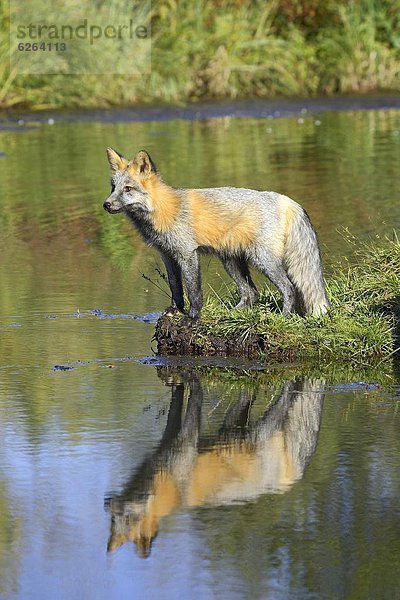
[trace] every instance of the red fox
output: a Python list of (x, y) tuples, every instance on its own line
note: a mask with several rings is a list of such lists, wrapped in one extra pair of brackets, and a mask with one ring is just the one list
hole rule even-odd
[[(214, 444), (201, 447), (201, 413), (203, 394), (200, 380), (192, 375), (188, 385), (182, 381), (174, 384), (166, 428), (158, 448), (138, 466), (121, 493), (107, 498), (106, 504), (111, 513), (111, 532), (107, 549), (112, 552), (127, 542), (135, 543), (140, 556), (144, 558), (150, 555), (152, 542), (157, 534), (161, 520), (178, 509), (205, 506), (213, 507), (253, 501), (265, 493), (285, 493), (301, 478), (316, 449), (321, 418), (325, 386), (325, 381), (306, 379), (285, 382), (277, 402), (255, 421), (251, 420), (251, 410), (256, 398), (255, 390), (242, 388), (236, 401), (227, 414)], [(190, 396), (185, 404), (185, 387), (190, 388)]]
[(110, 147), (107, 152), (112, 173), (110, 194), (103, 206), (110, 214), (124, 212), (139, 231), (146, 242), (159, 250), (166, 268), (172, 296), (172, 308), (183, 312), (184, 302), (182, 278), (185, 282), (190, 305), (188, 316), (194, 320), (199, 319), (202, 307), (201, 279), (198, 253), (204, 251), (216, 254), (239, 288), (241, 299), (236, 308), (250, 307), (257, 298), (257, 289), (250, 276), (249, 266), (257, 268), (278, 288), (283, 297), (283, 312), (318, 315), (325, 313), (329, 306), (324, 281), (317, 236), (304, 209), (290, 198), (274, 192), (228, 187), (197, 189), (180, 189), (169, 186), (162, 179), (148, 153), (140, 150), (133, 160), (128, 160)]

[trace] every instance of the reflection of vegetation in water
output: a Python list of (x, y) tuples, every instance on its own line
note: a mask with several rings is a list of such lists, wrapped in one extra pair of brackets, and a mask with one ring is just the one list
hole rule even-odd
[[(392, 224), (396, 216), (396, 175), (400, 154), (399, 137), (395, 135), (400, 126), (397, 111), (367, 111), (369, 112), (323, 114), (321, 127), (314, 124), (314, 119), (305, 117), (303, 125), (299, 125), (296, 119), (223, 119), (199, 122), (59, 124), (51, 128), (43, 126), (29, 131), (1, 133), (1, 147), (7, 154), (0, 161), (2, 192), (0, 217), (7, 233), (18, 236), (18, 227), (23, 223), (32, 227), (32, 238), (38, 228), (55, 238), (67, 229), (70, 238), (86, 229), (88, 237), (103, 240), (108, 254), (123, 253), (122, 263), (126, 266), (128, 251), (120, 233), (131, 231), (122, 218), (105, 216), (101, 203), (109, 191), (109, 175), (104, 148), (111, 144), (130, 157), (142, 146), (149, 151), (167, 182), (178, 187), (209, 187), (225, 185), (275, 190), (288, 195), (302, 203), (310, 213), (323, 243), (327, 244), (335, 235), (335, 228), (343, 224), (353, 232), (382, 230), (382, 220)], [(30, 166), (28, 179), (25, 164)]]
[(13, 516), (15, 513), (15, 500), (11, 501), (6, 489), (6, 484), (2, 481), (0, 483), (0, 593), (2, 597), (6, 597), (17, 591), (17, 584), (19, 565), (19, 557), (21, 549), (22, 527), (23, 518)]
[(270, 2), (243, 0), (216, 0), (172, 2), (159, 0), (152, 5), (152, 56), (151, 71), (139, 76), (19, 76), (9, 69), (7, 27), (8, 23), (7, 2), (0, 9), (0, 30), (3, 34), (0, 49), (0, 102), (6, 105), (21, 104), (29, 105), (90, 106), (126, 104), (143, 100), (177, 101), (207, 97), (270, 96), (275, 94), (304, 95), (323, 93), (399, 89), (398, 3), (391, 0), (362, 0), (350, 3), (345, 0), (325, 1), (275, 0)]

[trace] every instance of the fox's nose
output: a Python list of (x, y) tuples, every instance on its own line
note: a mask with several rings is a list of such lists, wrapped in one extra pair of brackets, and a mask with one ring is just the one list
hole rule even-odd
[(105, 201), (103, 205), (104, 209), (108, 211), (111, 207), (111, 202), (107, 201)]

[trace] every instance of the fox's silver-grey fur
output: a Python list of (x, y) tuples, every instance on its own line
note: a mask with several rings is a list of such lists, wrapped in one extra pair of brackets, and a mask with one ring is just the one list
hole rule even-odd
[(170, 187), (162, 181), (150, 156), (144, 151), (139, 152), (133, 160), (129, 161), (111, 149), (107, 151), (112, 173), (112, 192), (103, 207), (110, 213), (124, 212), (149, 245), (154, 245), (160, 252), (165, 265), (172, 294), (172, 306), (183, 312), (184, 304), (182, 279), (185, 283), (190, 303), (189, 318), (199, 318), (202, 306), (201, 278), (198, 252), (211, 252), (219, 257), (228, 273), (238, 285), (241, 298), (237, 308), (251, 306), (257, 298), (257, 291), (248, 268), (253, 266), (265, 274), (283, 295), (283, 312), (319, 315), (327, 311), (329, 304), (325, 288), (317, 236), (304, 209), (288, 197), (277, 193), (230, 187), (195, 189), (179, 189)]

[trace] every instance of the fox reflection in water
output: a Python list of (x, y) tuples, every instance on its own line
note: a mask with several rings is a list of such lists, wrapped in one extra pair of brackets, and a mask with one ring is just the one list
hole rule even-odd
[[(316, 447), (320, 424), (325, 385), (321, 380), (301, 379), (287, 381), (283, 386), (276, 402), (255, 422), (251, 423), (251, 411), (257, 392), (248, 388), (240, 391), (236, 402), (227, 414), (215, 442), (202, 448), (200, 441), (201, 417), (203, 390), (199, 379), (192, 375), (172, 384), (172, 397), (165, 431), (158, 447), (137, 469), (120, 494), (109, 497), (105, 503), (111, 513), (111, 532), (107, 549), (111, 552), (127, 542), (134, 542), (141, 557), (149, 556), (152, 542), (157, 534), (161, 519), (182, 507), (216, 506), (253, 501), (263, 494), (285, 492), (301, 477)], [(185, 404), (185, 387), (189, 387), (189, 398)]]

